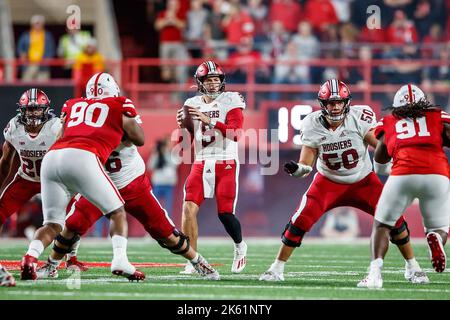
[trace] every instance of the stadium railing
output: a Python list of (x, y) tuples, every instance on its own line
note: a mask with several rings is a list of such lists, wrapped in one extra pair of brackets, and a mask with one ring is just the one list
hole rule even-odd
[[(356, 83), (349, 83), (353, 95), (359, 95), (358, 100), (370, 105), (374, 102), (374, 94), (394, 94), (400, 84), (382, 84), (373, 82), (375, 69), (391, 69), (390, 73), (384, 72), (384, 77), (390, 82), (389, 76), (395, 72), (395, 68), (414, 65), (419, 72), (432, 67), (448, 67), (450, 61), (442, 59), (412, 59), (408, 60), (390, 59), (370, 59), (366, 60), (350, 59), (320, 59), (302, 60), (283, 62), (272, 59), (264, 59), (256, 62), (248, 61), (244, 64), (238, 64), (230, 60), (216, 60), (222, 64), (226, 72), (228, 80), (232, 79), (233, 69), (240, 69), (245, 77), (241, 83), (235, 83), (227, 81), (227, 90), (240, 92), (245, 95), (247, 103), (249, 109), (257, 110), (259, 103), (265, 100), (270, 100), (270, 94), (275, 93), (286, 94), (311, 93), (313, 99), (322, 81), (305, 84), (272, 84), (274, 67), (278, 65), (306, 66), (323, 70), (327, 68), (333, 69), (338, 76), (345, 70), (358, 69), (360, 74), (360, 80)], [(171, 59), (147, 58), (127, 58), (120, 61), (106, 61), (106, 70), (114, 75), (128, 96), (142, 108), (157, 109), (169, 109), (179, 107), (185, 98), (195, 92), (196, 85), (193, 78), (194, 70), (204, 59), (175, 60)], [(51, 67), (52, 78), (44, 84), (55, 86), (64, 86), (74, 84), (72, 79), (62, 75), (66, 61), (62, 59), (45, 59), (39, 65)], [(44, 82), (24, 81), (19, 78), (20, 68), (26, 64), (18, 59), (8, 60), (0, 60), (0, 75), (4, 74), (3, 70), (9, 65), (14, 70), (10, 79), (0, 77), (0, 85), (20, 85), (37, 83), (42, 84)], [(160, 80), (160, 69), (165, 66), (175, 68), (180, 67), (184, 68), (184, 76), (186, 80), (181, 83), (167, 83)], [(427, 83), (419, 83), (428, 94), (450, 94), (450, 81), (436, 82), (432, 79), (420, 77), (431, 81)], [(266, 79), (260, 80), (260, 72), (265, 72)]]

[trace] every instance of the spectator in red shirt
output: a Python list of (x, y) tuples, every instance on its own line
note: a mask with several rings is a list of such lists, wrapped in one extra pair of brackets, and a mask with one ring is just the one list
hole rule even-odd
[(366, 26), (364, 26), (360, 32), (358, 39), (359, 42), (377, 43), (381, 43), (385, 42), (385, 30), (382, 28), (376, 28), (370, 29)]
[[(178, 0), (168, 0), (166, 10), (158, 14), (155, 24), (155, 29), (160, 33), (159, 53), (159, 57), (163, 59), (170, 59), (185, 60), (189, 57), (182, 35), (186, 25), (185, 20), (185, 14), (180, 10), (180, 4)], [(185, 83), (187, 78), (187, 66), (178, 66), (174, 68), (166, 65), (161, 68), (161, 76), (164, 81), (174, 82), (174, 80), (179, 83)]]
[(324, 32), (328, 25), (334, 25), (340, 23), (336, 13), (335, 9), (330, 0), (307, 0), (305, 8), (305, 19), (310, 22), (316, 32)]
[(415, 43), (418, 41), (418, 35), (415, 27), (413, 22), (407, 19), (406, 14), (401, 10), (396, 10), (394, 15), (394, 19), (387, 29), (386, 34), (386, 41), (390, 43), (396, 44)]
[(242, 38), (246, 37), (253, 36), (254, 32), (254, 24), (251, 17), (247, 13), (241, 9), (240, 5), (236, 3), (232, 3), (229, 10), (228, 14), (224, 18), (222, 22), (227, 38), (228, 44), (234, 46), (240, 44)]
[(298, 24), (302, 17), (301, 7), (298, 3), (293, 0), (272, 0), (269, 11), (270, 12), (269, 19), (270, 24), (274, 21), (282, 21), (284, 25), (284, 29), (292, 33), (296, 32)]

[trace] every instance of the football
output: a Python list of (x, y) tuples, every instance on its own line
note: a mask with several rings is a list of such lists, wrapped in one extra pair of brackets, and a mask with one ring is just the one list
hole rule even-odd
[(194, 123), (192, 117), (189, 112), (189, 106), (185, 105), (183, 107), (183, 116), (182, 121), (183, 127), (187, 129), (190, 133), (193, 133), (194, 131)]

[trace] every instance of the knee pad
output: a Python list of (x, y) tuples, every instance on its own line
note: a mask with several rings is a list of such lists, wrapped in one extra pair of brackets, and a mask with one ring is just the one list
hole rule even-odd
[[(189, 237), (184, 234), (180, 231), (176, 229), (173, 232), (174, 235), (179, 237), (179, 240), (177, 244), (171, 247), (168, 246), (161, 241), (157, 240), (159, 244), (162, 248), (168, 249), (170, 251), (175, 254), (181, 255), (187, 252), (190, 248), (190, 246)], [(186, 242), (186, 248), (182, 249), (181, 249), (184, 245)]]
[(286, 246), (293, 247), (298, 247), (301, 245), (302, 239), (305, 233), (306, 232), (302, 230), (297, 227), (290, 222), (286, 225), (286, 226), (282, 234), (282, 241)]
[[(65, 238), (59, 234), (58, 235), (55, 239), (53, 247), (53, 250), (58, 253), (62, 254), (66, 254), (71, 252), (72, 248), (73, 245), (80, 240), (80, 236), (78, 234), (76, 235), (71, 239), (69, 239)], [(59, 244), (66, 246), (68, 248), (62, 248)]]
[[(398, 246), (400, 245), (404, 245), (410, 241), (410, 232), (406, 222), (405, 220), (402, 225), (400, 227), (392, 229), (390, 232), (390, 241), (394, 244)], [(395, 239), (395, 237), (405, 231), (406, 229), (407, 233), (407, 236), (401, 239)]]

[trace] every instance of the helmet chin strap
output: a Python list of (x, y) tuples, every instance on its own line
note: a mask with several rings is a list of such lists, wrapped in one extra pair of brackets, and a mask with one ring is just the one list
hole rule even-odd
[[(344, 112), (340, 115), (333, 118), (330, 114), (327, 113), (325, 116), (330, 123), (334, 125), (339, 124), (345, 119), (346, 115), (346, 113)], [(339, 117), (338, 120), (336, 117)]]
[(219, 86), (219, 88), (218, 91), (214, 92), (209, 92), (211, 91), (207, 90), (206, 86), (202, 83), (203, 93), (204, 94), (210, 98), (214, 100), (215, 99), (222, 93)]
[(220, 95), (220, 92), (214, 92), (212, 93), (205, 93), (205, 95), (214, 100), (215, 99)]

